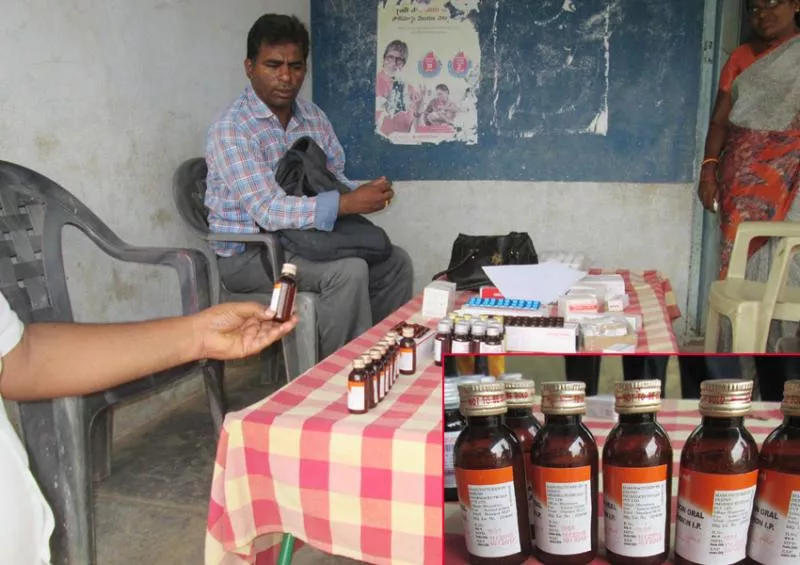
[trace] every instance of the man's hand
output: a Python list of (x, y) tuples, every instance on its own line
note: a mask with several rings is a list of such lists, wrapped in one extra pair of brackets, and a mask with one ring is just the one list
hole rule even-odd
[(360, 186), (351, 192), (340, 196), (339, 205), (339, 216), (343, 216), (355, 214), (369, 214), (383, 209), (388, 206), (394, 195), (391, 184), (386, 177), (381, 177)]
[(263, 349), (279, 340), (293, 330), (298, 321), (296, 315), (283, 324), (273, 321), (275, 313), (266, 309), (264, 305), (254, 302), (230, 302), (211, 307), (195, 315), (194, 324), (201, 350), (199, 357), (223, 360), (242, 358), (259, 353)]

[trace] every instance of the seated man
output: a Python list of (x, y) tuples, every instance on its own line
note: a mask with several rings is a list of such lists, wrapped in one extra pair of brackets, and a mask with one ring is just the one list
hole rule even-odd
[[(245, 72), (251, 83), (209, 129), (206, 153), (208, 171), (205, 203), (209, 210), (208, 221), (211, 232), (244, 234), (285, 229), (314, 229), (331, 232), (338, 217), (376, 212), (388, 206), (394, 194), (385, 176), (359, 186), (344, 177), (344, 152), (326, 115), (312, 102), (297, 98), (305, 77), (309, 45), (309, 32), (297, 18), (283, 15), (267, 14), (258, 19), (248, 33)], [(321, 356), (325, 357), (384, 318), (411, 298), (413, 273), (410, 258), (404, 250), (395, 246), (390, 257), (382, 262), (369, 265), (358, 257), (316, 263), (287, 253), (286, 261), (297, 264), (298, 290), (319, 293), (318, 326)], [(353, 191), (342, 195), (334, 190), (315, 197), (289, 197), (274, 179), (278, 162), (295, 141), (304, 136), (310, 137), (326, 152), (328, 169)], [(263, 246), (214, 242), (221, 276), (227, 288), (236, 293), (271, 292), (276, 273), (270, 273)]]

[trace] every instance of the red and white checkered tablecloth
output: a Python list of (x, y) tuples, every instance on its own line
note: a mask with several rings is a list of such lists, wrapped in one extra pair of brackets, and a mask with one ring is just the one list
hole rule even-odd
[(205, 564), (222, 565), (274, 562), (282, 531), (323, 551), (377, 564), (440, 565), (442, 558), (442, 403), (441, 368), (430, 364), (411, 376), (401, 375), (385, 400), (365, 415), (349, 415), (346, 405), (346, 384), (351, 362), (385, 335), (397, 323), (406, 320), (431, 325), (437, 321), (420, 318), (421, 294), (371, 330), (360, 336), (269, 397), (245, 409), (227, 415), (219, 442), (211, 493)]
[[(699, 425), (701, 418), (698, 411), (698, 400), (665, 399), (658, 419), (670, 437), (674, 454), (673, 461), (672, 506), (671, 551), (674, 551), (675, 518), (677, 505), (679, 466), (681, 451), (690, 433)], [(444, 565), (465, 565), (469, 562), (464, 542), (460, 510), (457, 503), (447, 503), (445, 511), (445, 548)], [(768, 434), (783, 421), (779, 403), (754, 403), (753, 413), (745, 419), (745, 425), (760, 446)], [(613, 426), (613, 422), (585, 416), (584, 420), (596, 439), (601, 453), (607, 436)], [(607, 561), (602, 558), (604, 542), (602, 487), (602, 472), (599, 477), (600, 499), (598, 504), (599, 518), (599, 544), (601, 557), (595, 559), (591, 565), (606, 565)], [(540, 564), (538, 560), (530, 558), (525, 565)], [(537, 417), (543, 423), (543, 416), (537, 408)]]
[[(441, 369), (432, 365), (420, 368), (416, 376), (400, 377), (387, 399), (366, 415), (350, 415), (346, 408), (346, 381), (352, 360), (377, 342), (397, 323), (407, 320), (434, 328), (437, 320), (421, 318), (421, 294), (376, 326), (357, 338), (266, 399), (240, 411), (227, 414), (219, 441), (211, 491), (206, 546), (205, 565), (274, 564), (282, 533), (288, 533), (320, 550), (375, 564), (441, 564), (442, 554), (442, 422)], [(668, 281), (655, 272), (601, 271), (618, 272), (625, 277), (631, 301), (630, 311), (643, 314), (644, 325), (639, 339), (641, 351), (678, 351), (670, 320), (679, 315)], [(470, 295), (459, 293), (457, 307)]]

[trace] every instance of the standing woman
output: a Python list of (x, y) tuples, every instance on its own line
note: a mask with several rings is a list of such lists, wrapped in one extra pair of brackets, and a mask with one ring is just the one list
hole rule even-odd
[[(706, 142), (698, 192), (704, 207), (713, 212), (719, 211), (722, 237), (720, 278), (726, 278), (736, 231), (742, 221), (800, 221), (800, 206), (795, 199), (800, 180), (800, 0), (750, 0), (747, 7), (753, 34), (752, 39), (734, 50), (721, 73), (719, 90)], [(760, 239), (751, 244), (747, 268), (748, 279), (766, 280), (777, 240)], [(790, 274), (790, 284), (800, 283), (800, 269), (795, 265)], [(781, 336), (770, 336), (770, 343)]]

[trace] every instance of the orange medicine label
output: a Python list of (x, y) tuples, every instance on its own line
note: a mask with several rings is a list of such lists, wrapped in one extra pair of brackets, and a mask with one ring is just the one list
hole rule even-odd
[(676, 530), (676, 553), (685, 559), (706, 565), (729, 565), (745, 559), (747, 535), (750, 522), (758, 475), (757, 471), (739, 474), (717, 474), (705, 473), (682, 468), (680, 474)]
[(366, 410), (365, 382), (348, 382), (348, 394), (347, 401), (348, 409), (358, 411)]
[(797, 565), (800, 561), (800, 476), (769, 470), (762, 470), (759, 475), (758, 488), (750, 533), (750, 543), (748, 556), (761, 563), (767, 563), (771, 565)]
[(591, 551), (592, 512), (596, 511), (596, 501), (592, 501), (591, 480), (591, 467), (556, 468), (533, 465), (530, 467), (533, 486), (534, 522), (535, 544), (541, 551), (558, 555), (572, 555)]
[(282, 283), (276, 282), (273, 287), (273, 292), (271, 298), (270, 306), (269, 309), (278, 314), (278, 309), (280, 305), (281, 291)]
[(509, 466), (497, 469), (476, 470), (459, 468), (455, 469), (457, 487), (462, 514), (463, 526), (467, 548), (470, 554), (480, 557), (493, 558), (513, 555), (521, 551), (521, 545), (514, 485), (513, 468)]
[(608, 549), (616, 554), (628, 557), (647, 557), (666, 552), (667, 496), (667, 478), (668, 470), (667, 465), (639, 468), (604, 465), (603, 474), (605, 542)]
[(414, 350), (410, 348), (400, 348), (400, 355), (399, 366), (400, 370), (405, 371), (412, 371), (414, 368)]

